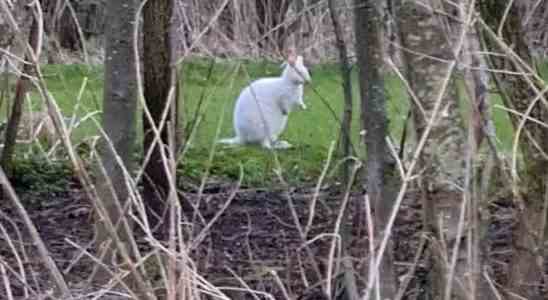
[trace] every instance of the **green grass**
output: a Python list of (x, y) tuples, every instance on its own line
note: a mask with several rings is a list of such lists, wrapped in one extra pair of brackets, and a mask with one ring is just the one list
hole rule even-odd
[[(283, 171), (285, 180), (289, 182), (297, 182), (314, 180), (320, 175), (330, 147), (338, 139), (339, 120), (342, 109), (342, 90), (338, 72), (339, 68), (335, 65), (323, 65), (312, 68), (313, 83), (305, 88), (305, 101), (308, 107), (307, 111), (296, 111), (290, 115), (287, 129), (281, 137), (294, 145), (294, 149), (278, 152), (278, 158)], [(187, 66), (185, 70), (185, 95), (187, 115), (195, 113), (198, 101), (203, 97), (203, 118), (195, 134), (193, 145), (188, 154), (187, 169), (195, 171), (197, 177), (207, 164), (209, 152), (216, 138), (215, 134), (221, 122), (219, 137), (233, 137), (232, 112), (235, 101), (241, 90), (245, 86), (253, 79), (263, 76), (273, 76), (281, 72), (278, 64), (238, 62), (215, 64), (212, 78), (207, 79), (211, 66), (211, 61), (197, 61)], [(235, 179), (239, 173), (239, 165), (242, 165), (250, 184), (268, 184), (274, 178), (273, 171), (278, 166), (271, 152), (253, 146), (248, 147), (229, 148), (219, 147), (211, 166), (213, 175), (228, 175)], [(407, 111), (406, 95), (395, 78), (387, 78), (387, 87), (390, 100), (388, 109), (393, 119), (391, 127), (395, 133), (400, 134)], [(356, 74), (354, 74), (354, 109), (352, 138), (357, 152), (362, 153), (358, 138), (359, 128), (359, 108), (357, 98)], [(335, 118), (322, 99), (335, 111)]]
[[(316, 180), (320, 174), (327, 156), (330, 144), (336, 141), (338, 134), (338, 123), (321, 99), (322, 98), (332, 107), (336, 115), (340, 116), (343, 102), (339, 68), (333, 64), (326, 64), (312, 67), (312, 75), (313, 83), (305, 88), (305, 102), (309, 108), (305, 111), (297, 111), (291, 114), (287, 129), (282, 138), (296, 146), (291, 150), (277, 152), (277, 160), (272, 153), (255, 146), (228, 148), (217, 145), (215, 154), (210, 162), (210, 150), (218, 138), (233, 136), (232, 113), (234, 103), (242, 88), (257, 78), (265, 76), (276, 76), (281, 72), (280, 65), (266, 62), (194, 60), (186, 63), (183, 69), (183, 84), (184, 110), (182, 117), (188, 129), (199, 120), (191, 140), (191, 144), (179, 170), (185, 175), (199, 180), (209, 168), (209, 175), (215, 177), (237, 179), (242, 165), (244, 172), (244, 183), (251, 185), (266, 185), (276, 182), (274, 171), (279, 160), (285, 180), (292, 183)], [(44, 67), (49, 89), (58, 102), (65, 115), (70, 115), (74, 109), (77, 97), (86, 77), (87, 82), (77, 114), (81, 116), (93, 111), (101, 109), (103, 72), (102, 67), (92, 67), (73, 65), (64, 66), (54, 65)], [(389, 114), (391, 135), (398, 141), (408, 110), (408, 102), (406, 92), (398, 78), (394, 76), (388, 76), (385, 81), (388, 101), (387, 108)], [(501, 150), (506, 151), (511, 148), (512, 130), (506, 112), (494, 108), (493, 115)], [(355, 71), (353, 77), (354, 110), (352, 136), (359, 155), (363, 152), (358, 139), (359, 127), (359, 113), (357, 80)], [(73, 135), (76, 140), (96, 132), (93, 122), (88, 122)], [(34, 106), (38, 98), (36, 94), (32, 96)], [(495, 103), (501, 101), (496, 97), (492, 97)], [(548, 68), (544, 65), (543, 69), (547, 75)]]

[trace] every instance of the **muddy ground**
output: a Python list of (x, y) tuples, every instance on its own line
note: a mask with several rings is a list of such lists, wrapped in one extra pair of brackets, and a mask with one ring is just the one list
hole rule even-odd
[[(201, 274), (208, 280), (218, 286), (242, 286), (231, 273), (236, 274), (254, 289), (272, 294), (277, 299), (283, 299), (283, 291), (276, 282), (273, 270), (285, 285), (286, 291), (293, 299), (323, 299), (320, 291), (318, 273), (325, 278), (329, 248), (331, 240), (327, 235), (309, 244), (310, 253), (304, 250), (303, 241), (296, 226), (285, 192), (276, 190), (242, 188), (236, 195), (224, 213), (212, 227), (208, 236), (192, 254)], [(88, 249), (92, 253), (93, 222), (91, 206), (76, 182), (72, 182), (61, 192), (39, 192), (19, 191), (20, 196), (59, 268), (64, 272), (68, 281), (77, 294), (84, 295), (85, 291), (78, 292), (86, 283), (92, 268), (92, 260), (80, 256), (80, 251), (69, 244), (69, 240)], [(53, 286), (46, 281), (45, 270), (24, 229), (23, 223), (7, 199), (0, 202), (0, 223), (13, 241), (21, 257), (30, 289), (39, 294), (44, 294)], [(420, 205), (414, 196), (414, 192), (410, 191), (398, 216), (395, 226), (395, 255), (398, 278), (402, 279), (413, 263), (421, 237), (421, 224)], [(509, 249), (513, 210), (505, 201), (496, 201), (491, 207), (495, 219), (488, 233), (492, 248), (490, 263), (494, 271), (494, 278), (502, 282), (510, 255)], [(354, 260), (358, 282), (362, 287), (365, 283), (369, 256), (369, 239), (367, 234), (365, 215), (356, 213), (364, 202), (363, 192), (353, 192), (350, 199), (350, 217), (345, 221), (352, 225), (352, 240), (349, 248)], [(333, 231), (340, 201), (343, 195), (332, 188), (322, 190), (308, 239)], [(202, 195), (199, 207), (204, 219), (198, 229), (202, 228), (226, 202), (233, 187), (231, 184), (216, 184), (207, 187)], [(313, 192), (313, 187), (293, 189), (290, 194), (301, 225), (306, 223)], [(423, 284), (428, 268), (421, 260), (405, 294), (405, 299), (423, 299), (425, 288)], [(19, 266), (3, 233), (0, 245), (0, 256), (6, 265), (19, 273)], [(7, 273), (11, 280), (11, 287), (17, 300), (23, 296), (23, 283), (7, 269)], [(235, 299), (253, 299), (250, 294), (226, 291)], [(197, 200), (197, 194), (190, 190), (181, 194), (187, 199)], [(4, 286), (0, 285), (0, 299), (7, 299)], [(310, 255), (314, 256), (315, 265), (311, 263)], [(115, 299), (106, 296), (101, 299)], [(36, 295), (29, 299), (39, 299)]]

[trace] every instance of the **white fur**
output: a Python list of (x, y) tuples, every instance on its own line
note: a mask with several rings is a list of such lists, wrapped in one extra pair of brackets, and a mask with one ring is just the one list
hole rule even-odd
[(281, 76), (277, 77), (265, 78), (259, 79), (253, 82), (242, 91), (236, 103), (233, 117), (236, 136), (232, 138), (223, 139), (218, 142), (229, 144), (245, 144), (256, 143), (261, 145), (266, 148), (271, 148), (284, 149), (292, 146), (286, 141), (278, 141), (278, 137), (284, 130), (286, 126), (289, 113), (299, 107), (306, 110), (306, 106), (303, 101), (303, 84), (310, 81), (310, 75), (303, 63), (303, 58), (299, 56), (287, 63)]

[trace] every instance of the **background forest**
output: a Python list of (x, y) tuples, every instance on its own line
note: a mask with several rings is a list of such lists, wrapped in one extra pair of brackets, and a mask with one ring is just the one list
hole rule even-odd
[[(127, 0), (0, 0), (0, 299), (338, 299), (548, 299), (548, 1), (538, 0)], [(243, 90), (266, 77), (304, 88), (304, 108), (287, 112), (287, 126), (279, 139), (292, 144), (287, 150), (256, 145), (226, 145), (218, 141), (235, 135), (236, 104)], [(295, 55), (302, 56), (312, 81), (283, 81), (288, 71), (298, 68)], [(272, 85), (254, 85), (267, 97), (277, 91)]]

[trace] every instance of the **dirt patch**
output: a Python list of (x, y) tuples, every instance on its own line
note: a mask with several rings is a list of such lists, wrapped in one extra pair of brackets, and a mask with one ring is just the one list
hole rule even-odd
[[(333, 233), (342, 195), (334, 189), (325, 189), (320, 192), (313, 219), (308, 228), (309, 212), (314, 193), (313, 188), (301, 188), (289, 191), (258, 189), (243, 189), (237, 193), (231, 203), (210, 229), (209, 233), (192, 254), (201, 275), (217, 286), (242, 286), (234, 274), (254, 289), (271, 294), (277, 299), (284, 299), (284, 293), (289, 294), (294, 299), (321, 299), (320, 281), (326, 278), (329, 252), (333, 239), (328, 233)], [(84, 287), (92, 269), (92, 261), (84, 257), (77, 259), (82, 252), (69, 244), (69, 240), (84, 247), (93, 253), (93, 222), (91, 207), (77, 184), (70, 184), (65, 192), (49, 193), (19, 193), (58, 267), (65, 272), (66, 278), (73, 289)], [(396, 269), (401, 280), (411, 266), (421, 239), (421, 207), (411, 191), (405, 199), (394, 228)], [(41, 262), (36, 253), (20, 220), (8, 201), (0, 201), (0, 208), (3, 214), (0, 220), (18, 250), (30, 287), (35, 293), (42, 294), (51, 288)], [(359, 286), (365, 285), (369, 255), (369, 238), (367, 234), (365, 215), (359, 214), (364, 201), (363, 192), (355, 192), (350, 195), (350, 216), (345, 222), (352, 225), (352, 240), (349, 248), (354, 260)], [(492, 206), (495, 219), (489, 229), (492, 251), (490, 261), (496, 278), (503, 278), (510, 255), (509, 249), (510, 231), (512, 224), (512, 207), (500, 204)], [(198, 200), (198, 193), (184, 192), (182, 196), (198, 204), (202, 218), (196, 218), (194, 231), (198, 232), (210, 222), (230, 197), (232, 185), (215, 185), (207, 188)], [(420, 262), (406, 294), (406, 299), (415, 299), (423, 294), (422, 284), (427, 272), (424, 265)], [(0, 255), (6, 264), (16, 272), (20, 273), (18, 263), (8, 243), (4, 239), (0, 244)], [(19, 298), (24, 296), (25, 286), (9, 271), (14, 296)], [(227, 294), (236, 299), (254, 299), (250, 294), (225, 290)], [(307, 227), (308, 249), (304, 245), (302, 236)], [(0, 298), (5, 299), (5, 288), (0, 287)], [(285, 291), (278, 285), (276, 277), (284, 284)], [(289, 203), (287, 195), (291, 196), (293, 207)], [(21, 230), (19, 238), (15, 226)], [(295, 225), (297, 219), (301, 230)], [(259, 299), (267, 298), (259, 295)]]

